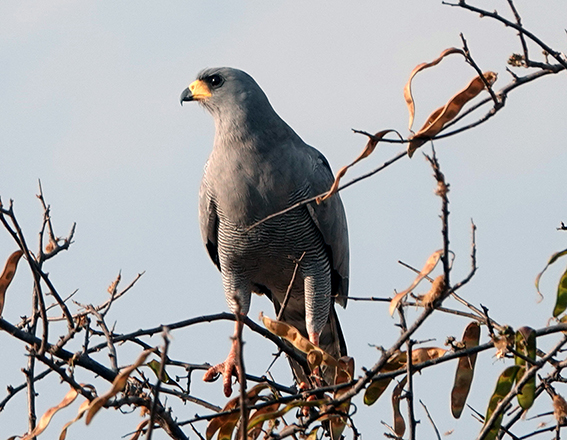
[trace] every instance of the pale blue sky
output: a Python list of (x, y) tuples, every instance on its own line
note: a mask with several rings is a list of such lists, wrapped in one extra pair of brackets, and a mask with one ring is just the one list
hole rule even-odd
[[(179, 106), (179, 95), (202, 68), (223, 65), (241, 68), (255, 77), (280, 115), (309, 143), (324, 152), (335, 171), (358, 155), (366, 140), (351, 133), (351, 127), (373, 132), (392, 127), (407, 135), (407, 114), (402, 89), (413, 67), (460, 43), (459, 32), (463, 32), (481, 69), (499, 72), (498, 88), (510, 81), (505, 69), (508, 55), (521, 50), (515, 32), (487, 19), (431, 0), (395, 2), (285, 1), (99, 2), (3, 0), (0, 10), (0, 195), (4, 202), (14, 198), (17, 215), (33, 247), (41, 221), (36, 179), (41, 179), (58, 235), (64, 235), (77, 222), (76, 240), (71, 249), (45, 267), (63, 296), (78, 288), (77, 302), (98, 304), (107, 298), (106, 289), (120, 269), (126, 282), (145, 269), (146, 273), (132, 292), (115, 304), (109, 318), (123, 332), (227, 310), (219, 276), (201, 245), (197, 221), (197, 193), (203, 165), (211, 149), (214, 128), (210, 116), (196, 105)], [(462, 292), (471, 303), (488, 305), (495, 320), (515, 326), (543, 327), (549, 318), (561, 263), (541, 283), (547, 299), (537, 305), (533, 280), (551, 253), (565, 247), (565, 236), (555, 230), (561, 220), (567, 221), (565, 171), (567, 161), (565, 111), (565, 73), (540, 80), (511, 93), (505, 109), (482, 128), (435, 143), (441, 165), (451, 188), (451, 244), (456, 257), (453, 281), (469, 272), (470, 218), (477, 224), (478, 274)], [(342, 193), (351, 231), (351, 296), (387, 296), (407, 287), (414, 276), (396, 263), (399, 259), (419, 267), (441, 244), (439, 206), (430, 169), (419, 151), (412, 160), (406, 158), (382, 173)], [(339, 313), (349, 348), (359, 367), (371, 367), (379, 355), (369, 344), (389, 346), (398, 336), (386, 304), (352, 303)], [(473, 70), (456, 57), (415, 78), (416, 126), (472, 78)], [(416, 376), (416, 387), (442, 432), (455, 428), (454, 439), (479, 429), (467, 409), (458, 423), (450, 417), (449, 396), (454, 364)], [(191, 362), (220, 362), (228, 352), (232, 324), (203, 325), (174, 333), (171, 356)], [(515, 2), (527, 27), (558, 50), (565, 50), (567, 7), (563, 1), (529, 2)], [(88, 429), (81, 423), (71, 428), (72, 438), (118, 438), (134, 429), (140, 418), (107, 411), (98, 415)], [(483, 413), (497, 375), (505, 365), (484, 352), (469, 403)], [(23, 265), (8, 293), (4, 317), (13, 322), (29, 312), (31, 280)], [(357, 428), (368, 437), (383, 432), (380, 420), (392, 423), (388, 398), (367, 409), (358, 398)], [(10, 355), (4, 363), (0, 389), (23, 381), (24, 347), (0, 333), (0, 343)], [(436, 338), (439, 346), (449, 334), (459, 338), (467, 322), (438, 314), (417, 334), (418, 339)], [(0, 438), (26, 432), (25, 401), (23, 393), (0, 414)], [(248, 333), (246, 349), (249, 371), (261, 376), (275, 348)], [(54, 377), (38, 384), (40, 412), (55, 404), (65, 392)], [(347, 175), (348, 180), (394, 156), (401, 148), (385, 144)], [(195, 379), (192, 392), (222, 405), (221, 383), (203, 384)], [(77, 405), (56, 418), (45, 438), (56, 438), (62, 425), (74, 416)], [(254, 297), (251, 318), (273, 311), (266, 299)], [(0, 261), (15, 249), (7, 233), (0, 233)], [(182, 420), (207, 411), (189, 404), (175, 409)], [(433, 435), (419, 407), (420, 438)], [(481, 5), (507, 13), (506, 1), (482, 1)], [(132, 362), (137, 350), (126, 350), (118, 362)], [(286, 372), (285, 362), (275, 372)]]

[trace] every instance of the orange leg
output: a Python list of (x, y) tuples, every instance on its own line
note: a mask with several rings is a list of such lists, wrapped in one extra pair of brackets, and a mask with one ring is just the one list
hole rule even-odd
[(232, 345), (229, 353), (225, 361), (209, 368), (203, 376), (203, 380), (209, 382), (215, 381), (220, 373), (223, 377), (223, 388), (225, 396), (228, 397), (232, 394), (232, 375), (236, 376), (238, 378), (239, 373), (237, 353), (238, 349), (238, 341), (237, 339), (239, 331), (238, 323), (235, 324), (235, 333), (232, 339), (233, 339)]

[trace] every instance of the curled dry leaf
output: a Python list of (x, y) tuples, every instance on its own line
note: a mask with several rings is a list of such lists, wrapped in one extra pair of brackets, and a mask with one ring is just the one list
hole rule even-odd
[(18, 251), (13, 252), (7, 260), (5, 266), (1, 275), (0, 276), (0, 316), (2, 316), (2, 313), (5, 302), (5, 297), (6, 291), (13, 279), (17, 268), (17, 265), (23, 253), (21, 250), (16, 250)]
[(144, 432), (145, 427), (149, 424), (150, 420), (146, 419), (147, 420), (143, 420), (137, 427), (136, 430), (130, 438), (129, 440), (138, 440), (140, 437)]
[(567, 403), (563, 397), (556, 393), (553, 397), (554, 416), (559, 424), (564, 424), (567, 418)]
[(60, 410), (70, 405), (76, 398), (78, 394), (76, 390), (72, 388), (65, 396), (61, 402), (56, 406), (49, 409), (42, 415), (34, 430), (30, 433), (22, 437), (22, 440), (29, 440), (41, 434), (46, 429), (50, 422), (53, 416)]
[[(473, 378), (477, 354), (475, 353), (468, 356), (464, 356), (459, 359), (454, 382), (451, 394), (451, 411), (454, 418), (460, 418), (469, 393)], [(462, 341), (464, 350), (478, 346), (480, 339), (480, 324), (475, 321), (468, 324), (464, 332)]]
[(542, 276), (549, 266), (559, 259), (561, 257), (565, 255), (567, 255), (567, 249), (565, 249), (565, 250), (557, 252), (552, 255), (544, 268), (536, 277), (535, 284), (537, 292), (538, 293), (540, 297), (540, 302), (543, 298), (543, 296), (539, 288), (539, 283)]
[(86, 411), (88, 410), (90, 403), (90, 401), (86, 400), (80, 405), (77, 416), (72, 420), (66, 423), (63, 427), (59, 437), (59, 440), (65, 440), (67, 435), (67, 431), (69, 427), (77, 421), (81, 419)]
[(465, 56), (464, 51), (455, 47), (444, 50), (440, 55), (440, 56), (431, 62), (427, 63), (422, 63), (415, 67), (411, 73), (407, 83), (404, 88), (404, 97), (408, 108), (409, 114), (409, 130), (411, 131), (415, 114), (415, 105), (412, 94), (411, 87), (411, 83), (415, 75), (419, 72), (427, 68), (435, 66), (447, 56), (453, 54), (460, 54)]
[(339, 170), (337, 174), (333, 184), (328, 192), (324, 196), (317, 199), (316, 201), (318, 204), (329, 198), (338, 191), (339, 186), (341, 178), (345, 175), (347, 170), (363, 159), (369, 156), (374, 150), (378, 142), (383, 139), (385, 135), (391, 132), (395, 132), (402, 139), (401, 135), (397, 131), (392, 129), (389, 129), (378, 132), (373, 135), (367, 135), (369, 139), (364, 149), (360, 155), (350, 164), (343, 167)]
[(405, 422), (400, 410), (400, 400), (403, 389), (407, 382), (407, 376), (403, 376), (405, 377), (396, 385), (392, 394), (393, 419), (394, 419), (393, 428), (396, 435), (400, 438), (404, 435), (406, 427)]
[(454, 119), (461, 110), (465, 104), (478, 95), (485, 87), (485, 82), (491, 85), (497, 80), (497, 73), (489, 71), (483, 74), (484, 80), (479, 76), (473, 78), (467, 86), (451, 98), (444, 106), (439, 108), (432, 113), (419, 131), (410, 138), (410, 142), (408, 146), (408, 156), (411, 157), (417, 148), (418, 148), (441, 131), (447, 123)]
[(420, 283), (420, 281), (433, 271), (440, 259), (443, 254), (443, 250), (441, 249), (434, 252), (428, 259), (426, 263), (423, 268), (413, 282), (409, 288), (395, 295), (393, 299), (391, 300), (389, 309), (390, 315), (393, 315), (399, 304), (402, 300), (406, 296)]
[(153, 352), (153, 350), (144, 350), (135, 362), (135, 363), (128, 367), (123, 369), (116, 377), (113, 382), (112, 387), (107, 393), (94, 399), (90, 404), (86, 418), (86, 424), (89, 425), (92, 419), (101, 408), (107, 403), (109, 399), (113, 397), (120, 392), (124, 390), (130, 375), (133, 371), (144, 363), (149, 354)]
[[(340, 366), (335, 358), (310, 342), (307, 338), (303, 337), (295, 327), (281, 321), (277, 321), (273, 320), (268, 317), (261, 314), (260, 317), (268, 331), (275, 335), (280, 337), (288, 341), (296, 348), (304, 353), (309, 355), (313, 350), (321, 354), (320, 363), (328, 366), (337, 367)], [(319, 355), (315, 353), (311, 355), (311, 359), (315, 361), (319, 360)]]

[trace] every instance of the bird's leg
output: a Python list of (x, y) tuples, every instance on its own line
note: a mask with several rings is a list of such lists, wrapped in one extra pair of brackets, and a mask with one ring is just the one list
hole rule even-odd
[(316, 332), (310, 332), (309, 335), (309, 341), (314, 345), (318, 347), (319, 347), (319, 340), (320, 334)]
[(209, 368), (203, 377), (203, 381), (211, 382), (216, 380), (220, 373), (223, 377), (223, 387), (225, 396), (228, 397), (232, 394), (232, 376), (234, 375), (238, 378), (239, 374), (238, 361), (239, 340), (238, 336), (241, 330), (242, 324), (241, 322), (236, 322), (235, 327), (235, 332), (232, 338), (232, 345), (229, 353), (225, 361)]

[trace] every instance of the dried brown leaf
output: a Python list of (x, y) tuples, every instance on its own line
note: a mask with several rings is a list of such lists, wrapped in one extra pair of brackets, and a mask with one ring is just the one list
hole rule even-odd
[[(272, 414), (276, 413), (279, 408), (281, 404), (279, 403), (275, 403), (257, 410), (250, 415), (248, 429), (248, 439), (254, 440), (262, 433), (263, 423), (268, 419), (262, 419), (268, 414)], [(255, 426), (252, 429), (251, 426)]]
[[(349, 382), (353, 379), (355, 367), (354, 358), (346, 356), (342, 356), (338, 361), (340, 366), (336, 369), (334, 385), (337, 385)], [(346, 426), (347, 420), (346, 416), (337, 415), (328, 417), (330, 421), (331, 440), (340, 439), (343, 432)], [(348, 399), (336, 408), (338, 412), (347, 414), (350, 406), (351, 399)], [(350, 387), (338, 390), (334, 394), (334, 398), (338, 399), (350, 390)]]
[(37, 436), (42, 433), (46, 429), (50, 422), (53, 416), (60, 410), (70, 405), (76, 398), (78, 394), (77, 390), (72, 388), (65, 396), (61, 402), (56, 406), (49, 409), (42, 415), (34, 430), (30, 433), (21, 438), (24, 440), (29, 440)]
[[(408, 156), (411, 157), (418, 148), (440, 132), (446, 124), (456, 117), (466, 103), (478, 95), (485, 87), (485, 83), (480, 76), (475, 76), (466, 87), (451, 98), (444, 106), (439, 108), (432, 113), (419, 131), (415, 135), (410, 138), (410, 142), (408, 146)], [(484, 78), (488, 84), (492, 85), (497, 80), (497, 73), (489, 71), (483, 74)]]
[(422, 301), (425, 306), (429, 307), (433, 306), (436, 301), (441, 298), (445, 287), (444, 275), (440, 275), (436, 277), (432, 284), (430, 291), (423, 297)]
[(135, 362), (135, 363), (123, 369), (116, 377), (113, 382), (112, 387), (107, 393), (94, 399), (90, 404), (86, 418), (86, 424), (89, 425), (92, 419), (96, 414), (107, 402), (111, 398), (120, 392), (124, 390), (130, 375), (133, 371), (144, 363), (149, 354), (153, 352), (153, 350), (144, 350)]
[[(454, 382), (451, 394), (451, 409), (453, 417), (458, 419), (461, 415), (469, 393), (474, 374), (474, 369), (477, 355), (476, 353), (469, 356), (464, 356), (459, 359)], [(480, 325), (475, 321), (470, 323), (466, 328), (463, 335), (463, 349), (467, 349), (478, 346), (480, 338)]]
[(317, 352), (311, 354), (311, 359), (315, 362), (320, 359), (319, 363), (329, 366), (338, 367), (338, 363), (335, 358), (310, 342), (307, 338), (303, 337), (296, 328), (284, 322), (272, 320), (268, 317), (261, 314), (260, 317), (268, 331), (286, 340), (299, 350), (309, 355), (313, 351)]
[(393, 415), (394, 421), (394, 431), (397, 436), (401, 438), (404, 435), (406, 427), (404, 419), (400, 411), (400, 400), (403, 389), (407, 382), (407, 376), (404, 377), (396, 386), (393, 391), (392, 396)]
[(553, 397), (554, 416), (558, 423), (564, 424), (567, 417), (567, 403), (563, 397), (556, 393)]
[[(218, 430), (218, 440), (230, 439), (235, 428), (240, 418), (240, 412), (235, 412), (233, 413), (217, 417), (211, 420), (208, 425), (206, 431), (206, 439), (211, 440)], [(260, 383), (249, 390), (246, 394), (246, 399), (248, 404), (252, 405), (257, 401), (260, 396), (260, 392), (269, 387), (266, 383)], [(239, 405), (240, 397), (236, 397), (228, 401), (223, 410), (223, 412), (230, 411), (237, 408)], [(258, 420), (259, 416), (255, 418)]]
[(0, 316), (2, 316), (2, 313), (5, 302), (5, 297), (6, 291), (8, 287), (12, 281), (16, 272), (18, 262), (23, 254), (22, 250), (18, 250), (13, 252), (7, 260), (5, 266), (1, 275), (0, 276)]
[(81, 419), (86, 411), (88, 410), (90, 403), (90, 401), (86, 400), (80, 405), (77, 416), (72, 420), (71, 421), (66, 423), (63, 427), (59, 437), (59, 440), (65, 440), (66, 438), (68, 428), (77, 421)]
[(150, 420), (149, 419), (145, 419), (147, 420), (144, 420), (137, 426), (136, 430), (130, 438), (129, 440), (138, 440), (140, 437), (144, 432), (144, 428), (149, 424)]
[(418, 285), (421, 280), (431, 273), (436, 266), (440, 259), (443, 254), (443, 250), (441, 249), (434, 252), (428, 259), (426, 263), (423, 268), (415, 279), (410, 287), (402, 292), (396, 294), (390, 303), (390, 307), (389, 309), (390, 315), (393, 315), (399, 304), (402, 299), (407, 295)]
[(415, 105), (412, 94), (411, 87), (411, 83), (415, 75), (419, 72), (425, 69), (436, 65), (446, 57), (446, 56), (457, 53), (465, 56), (464, 52), (460, 49), (456, 48), (450, 48), (443, 51), (440, 56), (431, 62), (427, 63), (422, 63), (415, 67), (411, 73), (407, 83), (404, 88), (404, 98), (405, 98), (409, 113), (409, 130), (411, 131), (415, 114)]
[(424, 362), (442, 357), (448, 350), (442, 348), (436, 347), (422, 347), (420, 348), (414, 348), (412, 351), (412, 363), (415, 364)]

